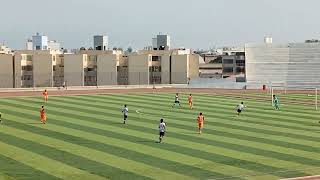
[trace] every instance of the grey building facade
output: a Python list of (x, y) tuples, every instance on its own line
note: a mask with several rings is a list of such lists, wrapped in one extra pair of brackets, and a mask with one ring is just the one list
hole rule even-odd
[(320, 43), (290, 43), (286, 44), (245, 44), (246, 62), (246, 78), (248, 87), (261, 87), (263, 84), (275, 86), (281, 86), (289, 88), (294, 88), (305, 89), (318, 87), (320, 84)]
[(100, 35), (96, 35), (93, 37), (94, 45), (94, 50), (104, 50), (102, 51), (108, 50), (108, 36)]

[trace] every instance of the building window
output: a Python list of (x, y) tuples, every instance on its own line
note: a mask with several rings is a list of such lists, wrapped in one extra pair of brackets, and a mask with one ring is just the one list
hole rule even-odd
[(159, 66), (153, 66), (149, 67), (149, 72), (161, 72), (161, 67)]
[(237, 67), (236, 70), (237, 73), (245, 73), (245, 68), (243, 67)]
[(234, 60), (232, 59), (224, 59), (223, 62), (225, 64), (233, 64)]
[(155, 62), (156, 62), (161, 60), (161, 56), (152, 56), (152, 61)]
[(25, 71), (32, 71), (33, 69), (34, 68), (30, 65), (26, 65), (28, 66), (22, 66), (22, 70)]
[(32, 55), (26, 55), (26, 60), (28, 61), (32, 61)]
[(239, 66), (245, 66), (245, 60), (236, 60), (236, 65)]
[(91, 71), (96, 71), (96, 68), (86, 68), (88, 72)]
[(89, 56), (89, 61), (97, 61), (97, 56)]
[(23, 75), (25, 76), (21, 76), (21, 80), (32, 80), (32, 76), (30, 75)]
[(223, 69), (223, 73), (233, 73), (233, 67), (224, 67)]

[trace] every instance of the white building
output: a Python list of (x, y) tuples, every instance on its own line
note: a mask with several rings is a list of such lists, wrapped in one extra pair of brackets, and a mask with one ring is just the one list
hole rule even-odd
[(100, 35), (96, 35), (93, 37), (94, 43), (94, 50), (101, 50), (105, 51), (108, 50), (108, 36)]
[(60, 43), (54, 40), (50, 40), (49, 42), (48, 40), (48, 50), (59, 51), (60, 49)]
[(261, 87), (263, 84), (275, 86), (284, 86), (290, 88), (313, 88), (320, 85), (320, 43), (298, 43), (278, 44), (267, 43), (263, 44), (245, 44), (246, 64), (246, 79), (248, 84), (248, 88), (253, 87)]
[(26, 43), (26, 50), (33, 50), (33, 44), (32, 39), (28, 39)]
[(33, 51), (34, 50), (47, 50), (48, 48), (48, 37), (44, 35), (40, 35), (38, 32), (36, 35), (32, 36)]

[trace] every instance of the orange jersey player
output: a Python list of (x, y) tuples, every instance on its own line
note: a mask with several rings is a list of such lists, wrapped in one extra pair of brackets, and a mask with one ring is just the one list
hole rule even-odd
[(40, 119), (43, 124), (45, 124), (47, 119), (44, 107), (42, 104), (40, 111)]
[(42, 93), (44, 97), (44, 101), (47, 102), (48, 100), (48, 91), (45, 89), (43, 93)]
[(204, 117), (202, 113), (200, 111), (200, 113), (197, 119), (199, 131), (199, 135), (200, 134), (202, 133), (202, 129), (204, 124)]
[(193, 107), (193, 104), (192, 95), (191, 93), (188, 98), (188, 101), (190, 109), (194, 108)]

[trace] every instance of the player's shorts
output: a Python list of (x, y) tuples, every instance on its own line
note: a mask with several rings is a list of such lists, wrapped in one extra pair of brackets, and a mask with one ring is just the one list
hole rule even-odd
[(41, 121), (46, 121), (47, 119), (46, 115), (41, 115), (40, 119), (41, 117)]
[(198, 127), (201, 128), (203, 128), (203, 123), (198, 123)]
[(180, 104), (180, 101), (175, 101), (176, 104)]
[(124, 115), (124, 120), (125, 120), (129, 117), (127, 115)]
[(240, 109), (238, 109), (237, 112), (240, 113), (243, 111)]
[(164, 136), (165, 134), (165, 132), (160, 132), (159, 134), (160, 136)]

